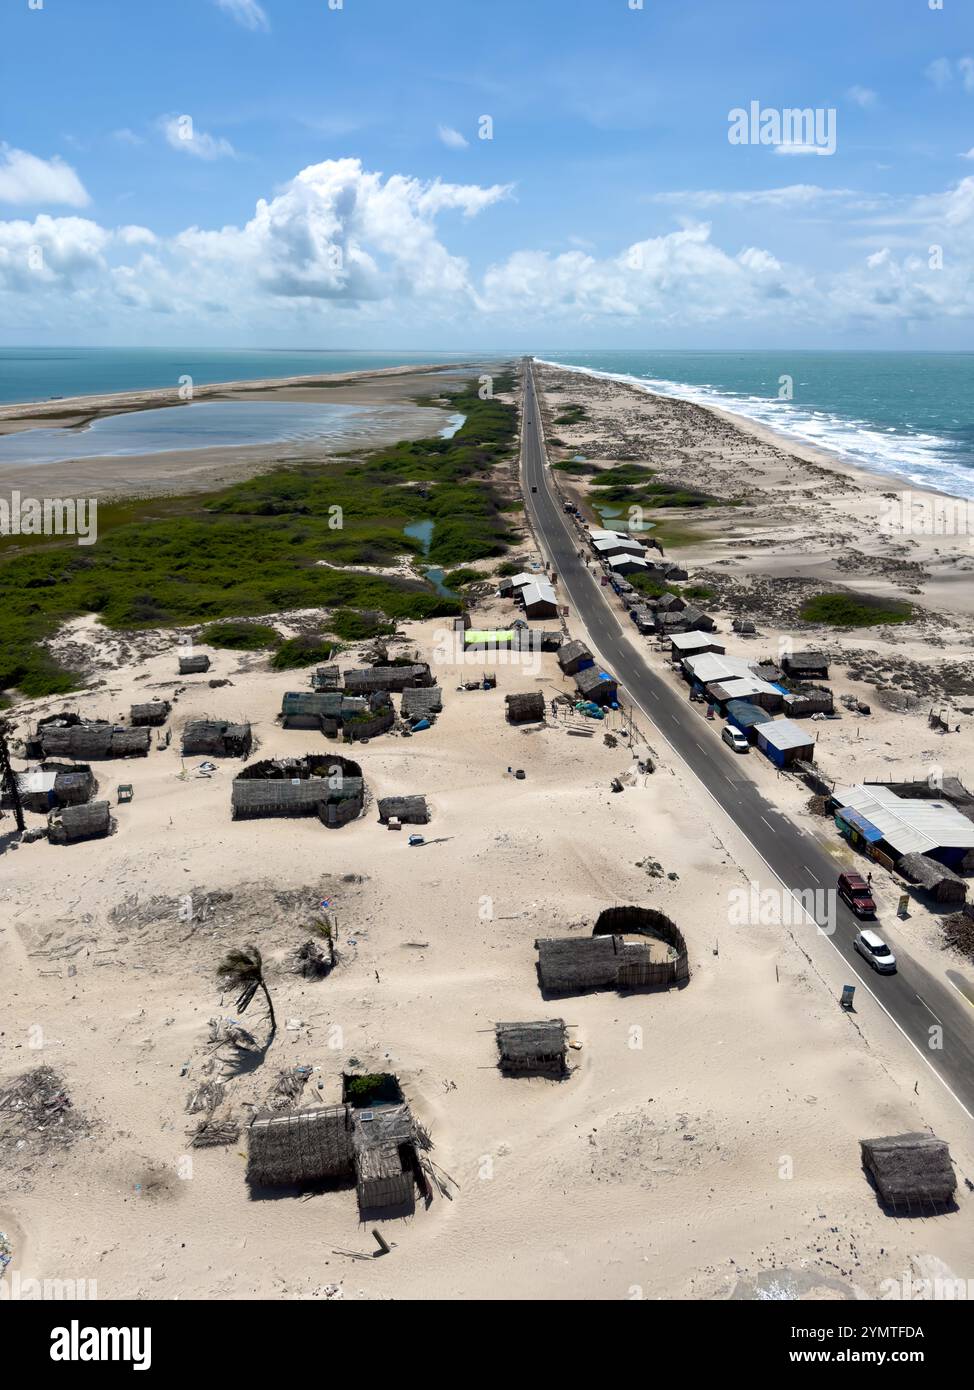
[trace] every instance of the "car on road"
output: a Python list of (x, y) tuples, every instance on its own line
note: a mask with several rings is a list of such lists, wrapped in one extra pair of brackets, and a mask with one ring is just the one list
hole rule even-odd
[(536, 485), (532, 485), (531, 489), (532, 493), (537, 493), (538, 489)]
[(892, 974), (896, 971), (896, 961), (894, 953), (878, 934), (867, 929), (857, 933), (854, 943), (855, 950), (861, 955), (880, 973)]
[(876, 917), (876, 906), (869, 883), (858, 873), (844, 872), (838, 876), (837, 886), (838, 894), (858, 917)]
[(745, 753), (749, 752), (749, 745), (746, 738), (741, 731), (730, 725), (726, 725), (723, 729), (721, 735), (723, 741), (736, 752)]

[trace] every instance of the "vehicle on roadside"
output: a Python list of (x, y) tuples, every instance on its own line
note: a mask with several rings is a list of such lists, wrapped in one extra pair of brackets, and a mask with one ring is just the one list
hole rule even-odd
[(741, 753), (745, 753), (749, 752), (749, 745), (747, 740), (741, 731), (730, 725), (726, 725), (723, 729), (721, 735), (723, 741), (736, 752)]
[(894, 953), (878, 934), (870, 930), (866, 929), (857, 933), (854, 944), (855, 950), (868, 961), (877, 972), (889, 974), (895, 973), (897, 967)]
[(531, 489), (532, 493), (537, 493), (538, 490), (536, 485), (532, 485)]
[(838, 877), (837, 886), (838, 894), (858, 917), (876, 917), (876, 905), (872, 895), (870, 885), (859, 873), (843, 872)]

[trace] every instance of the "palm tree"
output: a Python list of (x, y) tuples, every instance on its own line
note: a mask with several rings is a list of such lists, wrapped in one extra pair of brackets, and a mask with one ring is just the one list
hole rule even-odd
[(225, 987), (240, 990), (235, 1006), (240, 1013), (244, 1012), (259, 989), (263, 991), (269, 1014), (272, 1038), (276, 1031), (276, 1020), (272, 1003), (264, 978), (261, 952), (255, 945), (248, 945), (243, 948), (229, 949), (217, 969), (217, 975), (223, 979)]

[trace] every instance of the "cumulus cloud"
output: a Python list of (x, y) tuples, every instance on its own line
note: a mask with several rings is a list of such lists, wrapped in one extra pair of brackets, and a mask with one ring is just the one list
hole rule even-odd
[(231, 143), (222, 137), (215, 137), (198, 129), (190, 115), (169, 115), (160, 118), (159, 125), (168, 144), (173, 148), (203, 160), (210, 161), (225, 157), (234, 157), (236, 153)]
[(448, 126), (440, 125), (438, 128), (438, 136), (441, 142), (449, 148), (456, 149), (468, 148), (469, 143), (465, 137), (460, 132), (453, 128)]
[(30, 204), (57, 204), (78, 207), (87, 206), (91, 200), (74, 169), (58, 157), (47, 160), (0, 143), (0, 202), (19, 205)]
[(266, 31), (271, 28), (267, 14), (257, 0), (215, 0), (216, 5), (244, 27), (254, 31), (261, 30)]

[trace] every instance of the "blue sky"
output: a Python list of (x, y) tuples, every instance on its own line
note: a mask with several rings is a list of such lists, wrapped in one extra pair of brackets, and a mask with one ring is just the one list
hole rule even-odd
[[(974, 306), (974, 25), (968, 0), (808, 0), (646, 0), (642, 10), (620, 0), (342, 0), (162, 0), (6, 0), (0, 20), (0, 334), (2, 342), (334, 347), (837, 346), (970, 347)], [(728, 142), (728, 112), (754, 102), (766, 109), (835, 109), (835, 153)], [(481, 117), (492, 118), (492, 139), (478, 138)]]

